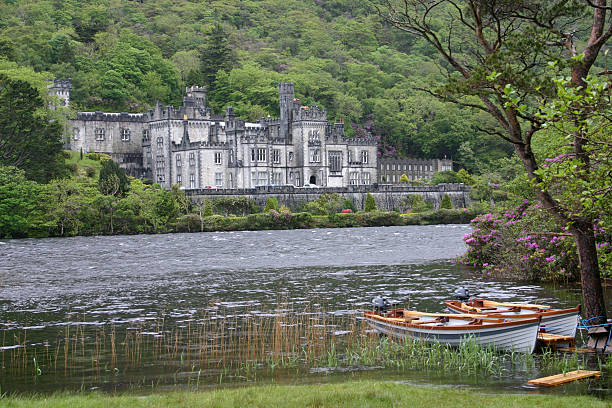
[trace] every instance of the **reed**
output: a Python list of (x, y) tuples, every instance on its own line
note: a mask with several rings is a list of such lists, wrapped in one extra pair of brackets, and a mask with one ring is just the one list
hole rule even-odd
[[(427, 344), (416, 340), (381, 337), (370, 331), (361, 319), (361, 314), (339, 315), (328, 313), (322, 305), (311, 303), (297, 307), (282, 298), (269, 314), (233, 310), (231, 315), (223, 315), (218, 308), (208, 308), (195, 319), (180, 323), (168, 321), (164, 315), (152, 322), (146, 321), (129, 328), (114, 325), (87, 326), (84, 315), (73, 325), (66, 325), (54, 341), (46, 341), (43, 346), (33, 347), (27, 343), (28, 332), (3, 330), (3, 345), (12, 334), (16, 348), (5, 348), (1, 353), (0, 375), (9, 374), (27, 381), (32, 376), (76, 377), (95, 384), (114, 376), (130, 382), (133, 377), (144, 384), (159, 382), (163, 373), (172, 373), (172, 381), (198, 387), (203, 383), (213, 384), (228, 381), (251, 381), (272, 375), (279, 370), (303, 373), (315, 367), (322, 368), (380, 366), (398, 370), (416, 370), (473, 375), (501, 375), (532, 371), (539, 365), (543, 371), (569, 370), (585, 364), (577, 357), (546, 352), (537, 359), (526, 353), (502, 353), (468, 342), (457, 348), (436, 344)], [(146, 370), (155, 370), (154, 374), (142, 374)]]

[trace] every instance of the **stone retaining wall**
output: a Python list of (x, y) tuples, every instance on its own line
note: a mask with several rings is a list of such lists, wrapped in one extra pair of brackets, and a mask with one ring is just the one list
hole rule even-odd
[(469, 193), (471, 188), (463, 184), (442, 184), (433, 186), (396, 185), (382, 184), (375, 184), (371, 185), (351, 186), (339, 188), (297, 188), (291, 185), (283, 186), (265, 186), (249, 189), (207, 189), (187, 190), (186, 194), (194, 200), (201, 200), (207, 198), (214, 200), (220, 197), (246, 197), (255, 201), (260, 207), (264, 208), (267, 199), (273, 197), (277, 198), (280, 205), (284, 205), (293, 210), (299, 209), (304, 203), (316, 200), (324, 193), (335, 193), (352, 200), (357, 209), (363, 209), (367, 193), (371, 193), (377, 202), (378, 209), (388, 211), (404, 209), (406, 200), (409, 196), (420, 195), (427, 202), (433, 204), (435, 209), (439, 209), (441, 201), (445, 194), (449, 195), (454, 208), (466, 208), (470, 205)]

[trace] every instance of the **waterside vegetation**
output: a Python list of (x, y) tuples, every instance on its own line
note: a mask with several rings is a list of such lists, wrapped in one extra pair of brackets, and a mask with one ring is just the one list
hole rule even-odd
[(314, 372), (325, 373), (386, 369), (396, 373), (420, 372), (476, 378), (480, 376), (505, 377), (547, 375), (593, 366), (600, 370), (606, 368), (604, 360), (588, 361), (584, 354), (556, 353), (546, 349), (538, 355), (523, 353), (503, 353), (468, 342), (456, 348), (436, 343), (430, 344), (412, 339), (397, 339), (381, 337), (366, 326), (358, 313), (346, 314), (327, 313), (321, 305), (310, 305), (298, 310), (285, 302), (268, 312), (235, 311), (231, 316), (220, 315), (212, 304), (199, 318), (179, 324), (164, 317), (130, 326), (107, 324), (89, 325), (85, 316), (77, 316), (78, 321), (59, 330), (56, 338), (42, 339), (36, 330), (4, 329), (0, 371), (4, 379), (17, 379), (25, 384), (64, 384), (69, 388), (81, 385), (114, 384), (117, 390), (182, 384), (196, 388), (213, 385), (263, 381), (273, 378), (298, 378)]
[[(433, 206), (416, 194), (395, 212), (377, 211), (374, 199), (370, 194), (367, 203), (369, 211), (356, 211), (354, 204), (337, 194), (323, 194), (320, 199), (303, 203), (296, 213), (270, 199), (263, 210), (247, 197), (225, 197), (192, 201), (177, 185), (169, 192), (154, 184), (135, 179), (128, 180), (123, 171), (105, 154), (89, 153), (82, 156), (76, 152), (65, 151), (64, 155), (71, 177), (55, 179), (44, 185), (28, 179), (24, 171), (13, 167), (0, 167), (0, 238), (8, 238), (155, 233), (313, 228), (438, 224), (443, 223), (467, 223), (476, 213), (465, 209), (433, 211)], [(351, 211), (342, 213), (346, 209)]]
[(246, 406), (266, 408), (271, 407), (351, 407), (360, 408), (364, 407), (421, 406), (435, 406), (443, 400), (446, 408), (463, 408), (467, 406), (484, 406), (496, 408), (524, 407), (543, 408), (573, 408), (577, 406), (585, 406), (596, 408), (609, 406), (607, 401), (603, 401), (591, 396), (536, 395), (483, 393), (471, 390), (409, 385), (401, 382), (381, 381), (351, 381), (338, 384), (285, 385), (273, 385), (251, 386), (247, 388), (225, 389), (210, 391), (177, 391), (144, 395), (109, 395), (96, 393), (86, 394), (57, 394), (50, 396), (9, 397), (4, 400), (10, 407), (21, 408), (40, 408), (44, 407), (67, 408), (102, 408), (113, 406), (140, 408), (153, 407), (213, 407), (217, 408)]
[(144, 395), (109, 395), (96, 393), (86, 394), (57, 394), (50, 396), (9, 397), (4, 400), (10, 407), (21, 408), (40, 408), (44, 407), (67, 408), (102, 408), (113, 406), (140, 408), (153, 407), (213, 407), (217, 408), (246, 406), (266, 408), (271, 407), (351, 407), (360, 408), (364, 407), (421, 406), (434, 406), (443, 400), (446, 408), (463, 408), (467, 406), (484, 406), (496, 408), (524, 407), (543, 408), (573, 408), (577, 406), (585, 406), (596, 408), (609, 406), (607, 402), (591, 396), (537, 395), (483, 393), (471, 390), (410, 385), (401, 382), (381, 381), (351, 381), (338, 384), (285, 385), (273, 385), (251, 386), (247, 388), (225, 389), (210, 391), (177, 391)]

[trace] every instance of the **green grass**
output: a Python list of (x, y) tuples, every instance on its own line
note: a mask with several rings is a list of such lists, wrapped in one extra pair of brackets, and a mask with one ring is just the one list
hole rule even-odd
[(65, 154), (70, 155), (70, 157), (65, 159), (66, 165), (71, 165), (72, 163), (76, 163), (80, 175), (85, 176), (87, 167), (91, 167), (95, 169), (95, 174), (94, 179), (98, 180), (99, 172), (102, 166), (101, 161), (97, 160), (93, 160), (87, 157), (87, 153), (83, 153), (83, 160), (80, 159), (80, 152), (73, 151), (69, 150), (64, 150)]
[(225, 389), (210, 391), (180, 391), (165, 393), (156, 393), (144, 396), (134, 395), (125, 395), (115, 396), (97, 393), (89, 394), (60, 394), (47, 397), (13, 397), (0, 399), (0, 407), (44, 407), (63, 408), (154, 407), (290, 407), (294, 408), (309, 407), (433, 407), (442, 406), (446, 408), (487, 407), (548, 407), (552, 408), (575, 407), (610, 407), (611, 403), (587, 396), (534, 395), (518, 394), (485, 394), (480, 392), (427, 386), (416, 386), (387, 382), (366, 381), (319, 385), (279, 386), (255, 386), (237, 389)]

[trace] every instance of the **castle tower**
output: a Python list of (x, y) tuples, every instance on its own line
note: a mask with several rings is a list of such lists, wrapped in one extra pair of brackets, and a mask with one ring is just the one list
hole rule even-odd
[(186, 95), (184, 98), (184, 106), (196, 106), (204, 108), (206, 107), (206, 87), (193, 86), (191, 87), (186, 87)]
[[(61, 106), (69, 106), (70, 100), (70, 95), (72, 88), (72, 79), (68, 78), (67, 80), (60, 80), (54, 79), (52, 84), (48, 84), (49, 95), (56, 96), (59, 98)], [(50, 106), (51, 109), (55, 109), (55, 106)]]
[(290, 82), (280, 82), (278, 86), (279, 92), (280, 118), (280, 137), (284, 139), (291, 139), (291, 129), (290, 125), (292, 120), (291, 116), (294, 97), (294, 84)]

